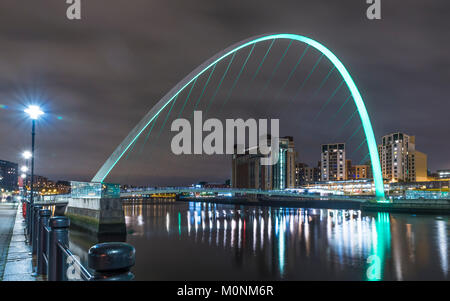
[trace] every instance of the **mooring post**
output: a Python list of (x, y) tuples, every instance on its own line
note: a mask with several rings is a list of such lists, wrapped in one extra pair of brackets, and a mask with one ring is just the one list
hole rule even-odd
[(66, 271), (65, 267), (66, 263), (63, 253), (58, 244), (67, 245), (68, 243), (68, 230), (70, 223), (69, 218), (64, 216), (57, 216), (49, 219), (49, 225), (51, 229), (49, 238), (48, 261), (48, 268), (47, 273), (49, 281), (61, 281), (65, 280)]
[(130, 272), (130, 268), (135, 265), (135, 248), (129, 244), (118, 242), (112, 242), (108, 243), (100, 243), (90, 248), (88, 252), (88, 266), (95, 271), (93, 281), (130, 281), (134, 279), (134, 274)]

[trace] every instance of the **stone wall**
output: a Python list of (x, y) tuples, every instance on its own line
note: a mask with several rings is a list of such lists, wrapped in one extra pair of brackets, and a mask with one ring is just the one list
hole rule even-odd
[(125, 219), (121, 199), (119, 198), (71, 198), (66, 209), (65, 215), (69, 217), (71, 221), (71, 225), (82, 230), (84, 230), (94, 234), (122, 234), (126, 233)]

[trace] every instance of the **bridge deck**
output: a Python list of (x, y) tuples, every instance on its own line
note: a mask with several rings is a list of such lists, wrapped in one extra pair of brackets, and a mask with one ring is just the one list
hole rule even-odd
[(343, 200), (363, 202), (374, 198), (374, 196), (365, 196), (357, 197), (359, 196), (336, 195), (322, 195), (316, 194), (300, 193), (295, 191), (283, 190), (269, 190), (247, 189), (223, 188), (203, 188), (181, 187), (169, 187), (165, 188), (161, 188), (138, 190), (129, 191), (120, 193), (122, 198), (130, 197), (137, 197), (145, 195), (171, 194), (169, 193), (178, 194), (188, 193), (191, 194), (206, 193), (219, 194), (244, 195), (261, 195), (270, 196), (289, 197), (309, 199), (320, 199), (325, 198), (328, 200)]

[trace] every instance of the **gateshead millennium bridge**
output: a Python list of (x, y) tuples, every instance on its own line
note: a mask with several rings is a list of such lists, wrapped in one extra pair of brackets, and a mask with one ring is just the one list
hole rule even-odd
[(144, 131), (170, 103), (175, 101), (178, 95), (198, 78), (208, 70), (215, 67), (217, 63), (234, 54), (240, 50), (249, 47), (253, 47), (257, 44), (265, 41), (286, 40), (303, 43), (317, 50), (333, 64), (334, 68), (338, 70), (349, 90), (358, 111), (366, 139), (372, 166), (376, 197), (379, 202), (385, 201), (385, 196), (381, 169), (377, 146), (371, 123), (364, 102), (358, 89), (355, 83), (347, 70), (340, 60), (326, 47), (317, 41), (301, 35), (280, 33), (282, 34), (266, 34), (252, 37), (237, 43), (221, 51), (211, 58), (207, 60), (188, 75), (176, 85), (155, 105), (150, 110), (114, 151), (92, 179), (92, 182), (103, 182), (114, 167), (135, 142)]

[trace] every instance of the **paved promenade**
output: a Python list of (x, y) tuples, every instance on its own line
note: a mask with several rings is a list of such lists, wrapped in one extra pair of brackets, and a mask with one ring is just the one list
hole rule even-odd
[(0, 206), (0, 280), (4, 279), (3, 278), (4, 272), (7, 259), (8, 250), (13, 230), (14, 223), (16, 215), (17, 210), (17, 205), (1, 203)]
[(41, 276), (37, 278), (32, 275), (33, 270), (32, 265), (33, 261), (33, 257), (31, 253), (31, 247), (26, 243), (25, 228), (25, 223), (22, 214), (21, 206), (17, 206), (17, 208), (9, 209), (8, 214), (12, 216), (11, 221), (12, 225), (10, 225), (10, 237), (9, 248), (7, 247), (7, 252), (3, 274), (3, 281), (31, 281), (42, 280)]

